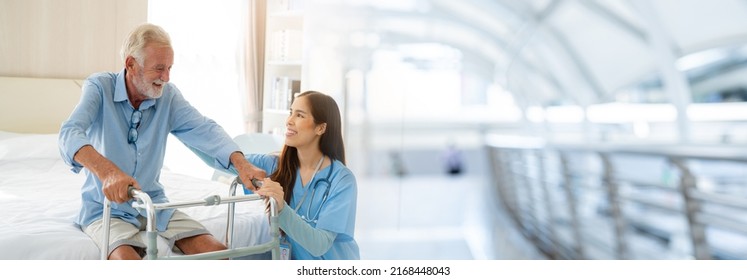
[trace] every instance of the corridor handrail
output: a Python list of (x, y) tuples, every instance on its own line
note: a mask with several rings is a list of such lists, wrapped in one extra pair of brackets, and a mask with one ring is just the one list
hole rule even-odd
[[(573, 188), (577, 188), (588, 181), (578, 183), (567, 157), (575, 153), (596, 154), (602, 162), (602, 173), (584, 172), (582, 176), (596, 176), (598, 183), (607, 194), (616, 242), (614, 255), (619, 259), (631, 258), (629, 242), (625, 237), (626, 219), (617, 205), (621, 201), (629, 201), (681, 214), (687, 221), (689, 237), (692, 248), (692, 257), (699, 259), (708, 259), (714, 257), (706, 239), (706, 226), (713, 226), (730, 229), (747, 229), (747, 225), (737, 220), (725, 218), (708, 220), (702, 217), (716, 217), (716, 214), (703, 212), (704, 205), (710, 204), (742, 210), (747, 210), (747, 198), (701, 191), (697, 188), (698, 178), (689, 165), (689, 160), (724, 161), (747, 165), (747, 147), (736, 145), (693, 145), (588, 143), (549, 142), (540, 138), (510, 135), (486, 135), (485, 140), (499, 193), (510, 214), (529, 235), (548, 232), (554, 232), (552, 224), (544, 225), (548, 230), (532, 230), (538, 226), (538, 218), (531, 213), (517, 213), (525, 209), (535, 209), (537, 205), (521, 205), (529, 203), (544, 203), (548, 208), (561, 209), (549, 199), (531, 193), (538, 191), (545, 192), (550, 181), (545, 179), (545, 153), (557, 153), (560, 167), (558, 171), (559, 182), (566, 190), (565, 200), (572, 232), (572, 243), (560, 244), (549, 244), (555, 247), (562, 245), (570, 250), (565, 252), (565, 258), (588, 258), (588, 244), (579, 233), (581, 225), (576, 213), (581, 202), (576, 201)], [(653, 185), (655, 190), (664, 190), (679, 193), (683, 207), (673, 207), (673, 205), (657, 204), (656, 200), (638, 200), (635, 195), (618, 193), (616, 186), (622, 183), (637, 186), (641, 181), (616, 177), (616, 166), (610, 161), (609, 156), (632, 155), (665, 159), (678, 173), (680, 179), (676, 187), (661, 185)], [(536, 239), (552, 240), (560, 243), (558, 236), (530, 236)], [(549, 252), (552, 257), (563, 257), (563, 251)], [(536, 184), (539, 189), (531, 190)], [(530, 162), (537, 162), (535, 167)]]

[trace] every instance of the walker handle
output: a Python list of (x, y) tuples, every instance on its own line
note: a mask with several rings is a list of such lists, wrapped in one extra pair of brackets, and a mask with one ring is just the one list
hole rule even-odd
[(251, 180), (252, 185), (256, 187), (257, 188), (259, 188), (263, 186), (263, 182), (258, 179), (254, 178), (252, 179)]
[(135, 196), (135, 191), (137, 191), (137, 190), (133, 185), (129, 185), (127, 191), (127, 192), (129, 196), (129, 197), (134, 198)]

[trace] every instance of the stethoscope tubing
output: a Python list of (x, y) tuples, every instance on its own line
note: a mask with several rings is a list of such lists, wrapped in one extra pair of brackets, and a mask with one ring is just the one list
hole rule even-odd
[[(318, 219), (319, 214), (322, 208), (326, 202), (329, 195), (330, 190), (331, 186), (331, 182), (329, 180), (332, 174), (334, 166), (334, 160), (331, 159), (330, 167), (326, 178), (316, 181), (312, 187), (311, 194), (309, 201), (309, 205), (306, 211), (306, 215), (301, 217), (308, 222), (316, 223)], [(319, 183), (324, 182), (326, 183), (326, 187), (319, 206), (316, 211), (315, 215), (310, 217), (310, 212), (313, 205), (315, 194), (319, 184)], [(303, 201), (300, 202), (303, 203)]]

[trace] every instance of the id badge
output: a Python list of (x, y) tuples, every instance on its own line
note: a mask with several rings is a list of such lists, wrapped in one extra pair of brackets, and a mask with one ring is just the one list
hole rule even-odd
[(280, 256), (280, 260), (290, 260), (291, 252), (291, 245), (284, 237), (280, 242), (279, 246)]

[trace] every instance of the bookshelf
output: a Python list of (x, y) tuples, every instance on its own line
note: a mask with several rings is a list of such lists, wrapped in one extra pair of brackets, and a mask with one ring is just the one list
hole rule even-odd
[(304, 33), (304, 23), (303, 0), (268, 0), (267, 5), (266, 44), (266, 56), (264, 82), (262, 132), (277, 135), (283, 134), (286, 120), (294, 94), (299, 93), (302, 88), (304, 57), (303, 45)]

